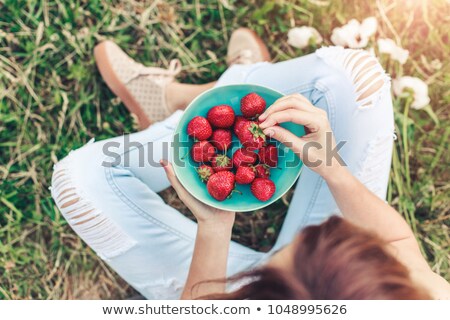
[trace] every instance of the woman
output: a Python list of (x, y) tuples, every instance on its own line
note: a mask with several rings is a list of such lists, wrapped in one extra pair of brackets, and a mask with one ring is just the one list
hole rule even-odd
[[(431, 271), (421, 253), (411, 230), (399, 214), (383, 201), (386, 195), (394, 131), (389, 79), (375, 58), (365, 52), (335, 47), (320, 49), (314, 54), (270, 65), (268, 51), (260, 39), (249, 29), (239, 29), (232, 34), (228, 48), (228, 61), (231, 66), (217, 82), (203, 85), (180, 84), (173, 81), (180, 68), (179, 63), (173, 60), (168, 70), (146, 67), (133, 61), (111, 41), (96, 46), (95, 54), (98, 67), (107, 84), (137, 117), (143, 131), (134, 134), (89, 144), (72, 153), (56, 165), (52, 181), (52, 195), (62, 213), (71, 226), (88, 245), (129, 283), (149, 299), (233, 298), (276, 299), (413, 299), (450, 297), (450, 286), (444, 279)], [(260, 116), (261, 126), (267, 135), (289, 145), (307, 166), (301, 175), (280, 234), (274, 247), (269, 253), (258, 252), (230, 240), (235, 214), (211, 208), (195, 200), (179, 183), (168, 161), (161, 161), (161, 166), (152, 164), (166, 158), (173, 131), (184, 109), (193, 98), (211, 87), (233, 83), (253, 83), (271, 87), (286, 94)], [(161, 200), (157, 193), (171, 185), (196, 217), (197, 225)], [(304, 125), (310, 131), (305, 137), (298, 137), (275, 124), (288, 121)], [(111, 146), (119, 156), (119, 164), (111, 165)], [(335, 140), (339, 142), (339, 154), (345, 164), (336, 155), (330, 159), (330, 150), (336, 150)], [(323, 148), (309, 148), (307, 142), (317, 142)], [(329, 132), (334, 132), (335, 138), (326, 140)]]

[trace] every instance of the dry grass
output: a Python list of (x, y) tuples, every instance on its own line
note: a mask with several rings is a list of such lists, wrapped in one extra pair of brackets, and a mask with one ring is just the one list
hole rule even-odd
[[(386, 0), (372, 1), (254, 1), (215, 0), (205, 1), (102, 1), (49, 0), (37, 1), (0, 1), (0, 299), (32, 299), (126, 298), (133, 292), (80, 241), (65, 223), (52, 201), (48, 190), (53, 163), (92, 138), (101, 139), (136, 130), (133, 122), (123, 106), (104, 85), (95, 67), (92, 54), (93, 47), (101, 39), (112, 38), (138, 60), (147, 64), (166, 65), (171, 58), (179, 58), (185, 66), (181, 81), (201, 83), (217, 79), (226, 67), (224, 56), (229, 33), (238, 26), (248, 26), (256, 30), (269, 45), (273, 58), (278, 61), (312, 52), (314, 48), (303, 51), (294, 49), (286, 44), (286, 34), (289, 28), (298, 25), (311, 25), (319, 30), (328, 44), (332, 28), (352, 18), (361, 19), (374, 14), (380, 23), (378, 36), (399, 39), (404, 47), (410, 50), (411, 58), (404, 67), (383, 61), (393, 77), (404, 74), (419, 76), (429, 84), (433, 113), (413, 110), (403, 117), (404, 100), (395, 100), (396, 118), (399, 133), (388, 198), (409, 221), (421, 243), (432, 268), (450, 280), (450, 240), (449, 127), (450, 82), (449, 63), (449, 3), (443, 0), (427, 1)], [(267, 250), (274, 243), (288, 205), (288, 199), (283, 199), (268, 208), (249, 215), (239, 214), (233, 238), (237, 241), (261, 250)], [(161, 194), (170, 203), (183, 211), (187, 211), (170, 189)], [(441, 68), (435, 70), (430, 62), (437, 59), (443, 64)], [(405, 152), (405, 141), (409, 146), (409, 152)]]

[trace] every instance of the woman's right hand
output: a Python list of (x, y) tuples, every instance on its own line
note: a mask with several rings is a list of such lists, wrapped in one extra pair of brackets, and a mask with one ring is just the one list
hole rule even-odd
[[(260, 122), (260, 126), (265, 134), (281, 142), (291, 149), (302, 159), (303, 163), (326, 179), (337, 167), (341, 166), (338, 155), (333, 155), (326, 151), (335, 150), (335, 140), (325, 111), (312, 105), (305, 97), (299, 94), (293, 94), (279, 99), (264, 112), (259, 118)], [(291, 122), (305, 126), (307, 134), (301, 137), (299, 137), (277, 124)]]

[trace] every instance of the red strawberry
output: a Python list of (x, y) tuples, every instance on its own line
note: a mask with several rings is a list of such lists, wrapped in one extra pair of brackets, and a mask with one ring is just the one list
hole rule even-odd
[(225, 151), (230, 147), (232, 140), (232, 135), (230, 130), (224, 129), (218, 129), (213, 131), (210, 141), (219, 151)]
[(226, 199), (230, 194), (233, 190), (235, 186), (235, 177), (233, 173), (229, 171), (221, 171), (212, 175), (209, 179), (207, 183), (207, 189), (209, 194), (218, 201), (222, 201)]
[(258, 154), (260, 163), (265, 164), (270, 167), (277, 167), (278, 161), (278, 152), (277, 147), (273, 144), (268, 144), (268, 145), (260, 149)]
[(241, 101), (241, 106), (240, 108), (242, 113), (244, 117), (250, 119), (255, 118), (263, 113), (266, 107), (266, 103), (264, 99), (262, 97), (255, 93), (250, 93), (242, 98)]
[(215, 155), (216, 154), (215, 149), (213, 145), (207, 141), (200, 141), (193, 144), (191, 151), (191, 156), (194, 161), (199, 162), (206, 162), (211, 161), (211, 160)]
[(230, 128), (233, 124), (235, 119), (235, 115), (234, 111), (231, 106), (227, 105), (219, 105), (212, 108), (208, 111), (207, 118), (211, 125), (218, 128)]
[(244, 148), (240, 148), (234, 152), (232, 159), (234, 168), (238, 168), (243, 165), (251, 165), (255, 163), (257, 159), (257, 155), (254, 151), (248, 150)]
[(202, 182), (206, 182), (209, 180), (210, 176), (214, 174), (214, 171), (212, 167), (207, 165), (201, 165), (201, 166), (197, 168), (197, 172)]
[(251, 191), (254, 196), (259, 200), (262, 201), (266, 201), (270, 199), (273, 195), (275, 192), (276, 188), (274, 183), (272, 180), (265, 178), (257, 178), (252, 182), (251, 187)]
[(254, 167), (254, 168), (256, 175), (256, 177), (261, 178), (269, 178), (270, 176), (270, 171), (269, 167), (263, 164), (259, 164)]
[(253, 168), (251, 167), (244, 166), (240, 166), (237, 170), (235, 180), (236, 178), (236, 183), (241, 184), (250, 184), (255, 178), (255, 172)]
[(241, 116), (236, 116), (234, 126), (234, 132), (237, 136), (239, 131), (240, 133), (241, 129), (241, 126), (247, 122), (248, 120)]
[(195, 116), (197, 117), (192, 118), (187, 127), (187, 134), (193, 138), (201, 141), (204, 140), (208, 139), (211, 135), (212, 133), (212, 129), (210, 124), (206, 118), (199, 116)]
[(262, 130), (259, 126), (255, 121), (249, 121), (241, 120), (238, 126), (235, 126), (235, 132), (243, 147), (253, 150), (262, 148), (266, 141), (266, 137)]
[(232, 168), (232, 162), (230, 158), (225, 155), (218, 155), (214, 157), (213, 157), (211, 161), (211, 163), (212, 167), (215, 172), (224, 171), (230, 171)]

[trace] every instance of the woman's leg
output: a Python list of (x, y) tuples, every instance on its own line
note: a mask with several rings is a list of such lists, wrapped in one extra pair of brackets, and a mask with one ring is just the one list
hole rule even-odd
[(171, 110), (184, 110), (193, 99), (205, 91), (214, 87), (216, 83), (215, 81), (206, 84), (196, 85), (190, 84), (186, 84), (175, 82), (168, 84), (166, 91), (166, 100), (168, 105)]
[[(364, 51), (331, 47), (322, 49), (314, 54), (275, 64), (263, 63), (251, 66), (237, 66), (230, 69), (219, 81), (219, 85), (234, 83), (252, 83), (269, 86), (286, 94), (299, 93), (307, 97), (314, 105), (327, 111), (331, 126), (335, 135), (337, 144), (344, 143), (339, 153), (352, 173), (358, 177), (369, 189), (383, 199), (386, 194), (392, 151), (394, 128), (393, 113), (389, 80), (376, 59)], [(330, 216), (340, 212), (326, 184), (321, 177), (304, 166), (279, 237), (273, 251), (292, 241), (299, 230), (310, 224), (319, 224)]]
[[(202, 85), (190, 85), (173, 82), (175, 76), (180, 70), (179, 64), (172, 61), (168, 69), (146, 67), (130, 58), (114, 42), (106, 41), (96, 47), (95, 56), (100, 71), (110, 89), (120, 97), (129, 110), (138, 116), (141, 126), (147, 127), (149, 123), (160, 118), (165, 120), (156, 123), (138, 133), (89, 144), (71, 153), (55, 166), (52, 182), (52, 196), (63, 215), (74, 230), (89, 246), (130, 284), (148, 298), (178, 298), (184, 285), (192, 256), (197, 225), (164, 202), (156, 193), (170, 186), (158, 161), (163, 158), (168, 159), (173, 132), (183, 112), (177, 111), (168, 118), (164, 118), (166, 114), (184, 108), (198, 95), (214, 86), (215, 82)], [(245, 29), (240, 29), (233, 33), (229, 46), (233, 53), (233, 63), (242, 63), (239, 57), (241, 51), (252, 52), (251, 57), (246, 56), (246, 63), (261, 61), (269, 57), (259, 52), (263, 49), (259, 38), (253, 33)], [(227, 273), (230, 276), (244, 270), (259, 261), (264, 255), (232, 241), (230, 246)]]
[[(170, 186), (159, 163), (160, 158), (168, 158), (173, 131), (182, 113), (178, 111), (163, 122), (156, 123), (145, 130), (134, 134), (89, 144), (71, 153), (64, 159), (55, 165), (52, 181), (52, 195), (64, 217), (79, 236), (123, 278), (147, 298), (173, 299), (179, 297), (187, 275), (192, 255), (197, 225), (162, 200), (156, 193)], [(233, 275), (252, 265), (261, 258), (261, 254), (236, 243), (232, 242), (228, 264), (228, 274)]]

